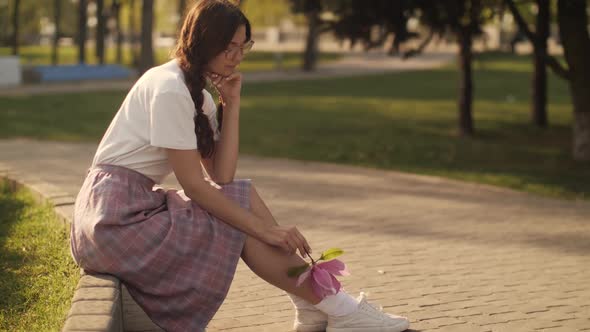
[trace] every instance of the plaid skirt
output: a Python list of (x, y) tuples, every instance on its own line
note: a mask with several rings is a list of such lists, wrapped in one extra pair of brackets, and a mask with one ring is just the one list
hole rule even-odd
[[(76, 200), (74, 217), (71, 229), (71, 253), (78, 265), (89, 273), (104, 273), (116, 276), (127, 286), (130, 294), (156, 324), (167, 331), (203, 331), (226, 297), (238, 263), (246, 237), (244, 233), (221, 221), (204, 210), (186, 196), (183, 191), (154, 188), (154, 181), (140, 173), (124, 167), (111, 165), (99, 165), (90, 169)], [(220, 188), (224, 194), (244, 208), (249, 209), (250, 180), (237, 180)]]

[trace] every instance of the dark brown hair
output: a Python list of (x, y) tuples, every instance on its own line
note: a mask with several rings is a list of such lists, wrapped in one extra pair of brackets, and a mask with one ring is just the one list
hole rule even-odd
[[(211, 157), (214, 151), (213, 131), (203, 110), (204, 99), (202, 91), (206, 86), (205, 68), (208, 63), (227, 48), (239, 26), (244, 25), (246, 29), (246, 41), (251, 40), (251, 29), (249, 21), (236, 5), (227, 0), (199, 0), (187, 13), (173, 55), (178, 61), (196, 109), (197, 113), (194, 119), (198, 148), (202, 155), (206, 157)], [(220, 102), (217, 113), (219, 125), (222, 126), (223, 108)]]

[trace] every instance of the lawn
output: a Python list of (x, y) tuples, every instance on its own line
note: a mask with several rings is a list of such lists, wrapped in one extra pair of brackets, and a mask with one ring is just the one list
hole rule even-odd
[(63, 326), (80, 273), (69, 254), (69, 237), (66, 227), (55, 216), (52, 206), (35, 204), (30, 194), (25, 191), (11, 192), (6, 184), (0, 181), (0, 281), (0, 331), (58, 331)]
[[(529, 106), (530, 66), (528, 58), (496, 54), (480, 55), (475, 64), (476, 98), (474, 108), (475, 137), (471, 139), (460, 138), (456, 133), (457, 123), (456, 89), (458, 74), (453, 66), (435, 70), (383, 74), (370, 76), (309, 81), (248, 84), (243, 88), (242, 109), (241, 151), (248, 154), (340, 163), (440, 176), (501, 186), (554, 197), (590, 199), (590, 164), (574, 162), (570, 157), (572, 108), (566, 83), (551, 74), (549, 84), (549, 129), (539, 129), (530, 124)], [(125, 92), (103, 92), (69, 95), (40, 96), (33, 98), (0, 98), (0, 137), (26, 136), (35, 138), (74, 141), (96, 141), (100, 138), (124, 96)]]
[[(247, 55), (240, 67), (243, 72), (256, 71), (265, 71), (272, 70), (277, 68), (277, 54), (270, 52), (257, 51), (255, 49)], [(21, 63), (27, 65), (49, 65), (51, 62), (51, 49), (47, 46), (22, 46), (20, 50)], [(295, 52), (285, 52), (281, 54), (281, 68), (286, 69), (300, 67), (302, 63), (302, 58), (300, 54)], [(72, 46), (61, 46), (59, 52), (59, 64), (77, 64), (77, 48)], [(160, 64), (166, 62), (170, 57), (171, 48), (156, 48), (155, 53), (156, 64)], [(321, 55), (320, 61), (325, 62), (333, 61), (342, 57), (335, 53), (327, 53)], [(123, 54), (123, 64), (131, 67), (132, 59), (130, 48), (125, 48)], [(96, 64), (97, 60), (94, 55), (95, 49), (90, 46), (87, 50), (87, 62), (90, 64)], [(108, 48), (106, 54), (106, 63), (115, 63), (116, 57), (114, 48)], [(0, 47), (0, 56), (10, 54), (11, 49), (6, 47)]]

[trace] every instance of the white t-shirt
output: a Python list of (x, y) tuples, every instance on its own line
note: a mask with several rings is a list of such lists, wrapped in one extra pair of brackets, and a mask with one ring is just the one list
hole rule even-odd
[[(139, 172), (151, 178), (157, 183), (161, 183), (172, 171), (164, 148), (187, 150), (197, 149), (197, 141), (195, 131), (194, 118), (196, 110), (177, 60), (172, 60), (162, 65), (148, 70), (135, 84), (129, 92), (102, 139), (91, 165), (106, 164), (123, 166)], [(209, 91), (203, 90), (204, 98), (203, 111), (208, 116), (215, 140), (219, 140), (219, 131), (216, 116), (216, 105)]]

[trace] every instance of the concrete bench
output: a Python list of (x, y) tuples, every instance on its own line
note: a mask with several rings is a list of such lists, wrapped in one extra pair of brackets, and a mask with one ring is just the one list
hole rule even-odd
[[(153, 323), (138, 304), (134, 301), (121, 281), (112, 275), (102, 274), (86, 274), (81, 271), (82, 275), (77, 285), (65, 323), (61, 331), (68, 332), (79, 331), (112, 332), (162, 332), (163, 330)], [(43, 203), (52, 203), (57, 216), (66, 226), (71, 227), (74, 198), (68, 195), (59, 188), (51, 184), (32, 179), (0, 164), (0, 180), (6, 181), (13, 192), (23, 187), (31, 192), (36, 201)]]
[(80, 64), (78, 65), (41, 66), (35, 66), (31, 68), (40, 83), (47, 82), (61, 82), (70, 81), (93, 80), (101, 80), (124, 79), (130, 78), (134, 75), (133, 71), (125, 67), (118, 65), (90, 65)]

